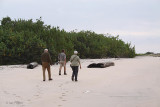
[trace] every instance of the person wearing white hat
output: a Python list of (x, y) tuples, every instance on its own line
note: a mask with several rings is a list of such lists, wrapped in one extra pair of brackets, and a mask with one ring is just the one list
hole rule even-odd
[(77, 54), (79, 53), (76, 51), (74, 51), (74, 55), (72, 55), (70, 59), (72, 71), (73, 71), (71, 79), (72, 79), (73, 82), (74, 80), (77, 81), (79, 80), (77, 80), (78, 72), (79, 65), (81, 70), (81, 65), (79, 56)]
[(73, 51), (75, 52), (73, 53), (77, 55), (79, 53), (77, 51)]

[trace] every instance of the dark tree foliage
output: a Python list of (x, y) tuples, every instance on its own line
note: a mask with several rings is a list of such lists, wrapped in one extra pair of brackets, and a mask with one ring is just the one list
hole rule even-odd
[(40, 57), (42, 53), (45, 48), (48, 48), (52, 58), (53, 62), (56, 62), (57, 60), (58, 53), (60, 53), (62, 49), (65, 49), (66, 54), (68, 60), (72, 54), (73, 54), (74, 49), (78, 51), (81, 58), (96, 58), (117, 57), (128, 57), (132, 58), (135, 57), (135, 47), (132, 47), (130, 43), (126, 43), (119, 39), (119, 36), (115, 37), (113, 36), (100, 34), (96, 34), (95, 32), (90, 31), (86, 31), (74, 32), (76, 31), (66, 32), (63, 28), (62, 30), (58, 27), (52, 27), (49, 25), (44, 25), (44, 23), (41, 19), (41, 18), (36, 20), (36, 22), (33, 22), (32, 19), (28, 20), (19, 19), (17, 20), (13, 20), (12, 21), (10, 17), (6, 17), (1, 20), (0, 31), (0, 65), (17, 64), (26, 64), (31, 62), (34, 61), (41, 63)]

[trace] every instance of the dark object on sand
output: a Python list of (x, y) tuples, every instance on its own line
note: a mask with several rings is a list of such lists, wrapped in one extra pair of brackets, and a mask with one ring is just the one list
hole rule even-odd
[(106, 62), (104, 63), (93, 63), (89, 65), (88, 64), (88, 68), (103, 68), (111, 66), (114, 66), (114, 62)]
[(27, 69), (32, 69), (36, 67), (37, 65), (38, 67), (38, 63), (37, 62), (33, 62), (27, 65)]

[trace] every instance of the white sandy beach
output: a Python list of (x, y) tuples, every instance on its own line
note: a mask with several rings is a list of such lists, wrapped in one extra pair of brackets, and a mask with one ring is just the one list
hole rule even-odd
[[(123, 58), (119, 60), (111, 59), (89, 59), (81, 60), (82, 64), (82, 68), (79, 72), (78, 78), (78, 82), (71, 81), (71, 77), (72, 71), (69, 65), (69, 61), (67, 64), (67, 76), (63, 75), (59, 76), (58, 73), (59, 65), (54, 65), (51, 67), (52, 75), (53, 80), (42, 82), (42, 69), (41, 65), (33, 69), (26, 69), (27, 65), (18, 65), (4, 66), (0, 66), (0, 107), (160, 107), (160, 57), (151, 57), (147, 56), (145, 57), (137, 57), (132, 59), (128, 58), (127, 59)], [(115, 66), (104, 68), (87, 68), (88, 65), (94, 62), (106, 62), (109, 61), (113, 61), (115, 64)], [(46, 71), (46, 76), (48, 80), (48, 75)]]

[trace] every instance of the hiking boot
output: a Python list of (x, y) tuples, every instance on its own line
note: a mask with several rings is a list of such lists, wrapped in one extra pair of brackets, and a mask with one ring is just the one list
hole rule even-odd
[(61, 75), (61, 71), (59, 71), (59, 75)]
[(71, 80), (74, 81), (74, 79), (75, 78), (71, 77)]
[(78, 82), (78, 80), (75, 80), (75, 82)]
[(67, 75), (66, 71), (65, 73), (64, 71), (64, 75)]
[(51, 78), (48, 80), (51, 81), (53, 79)]

